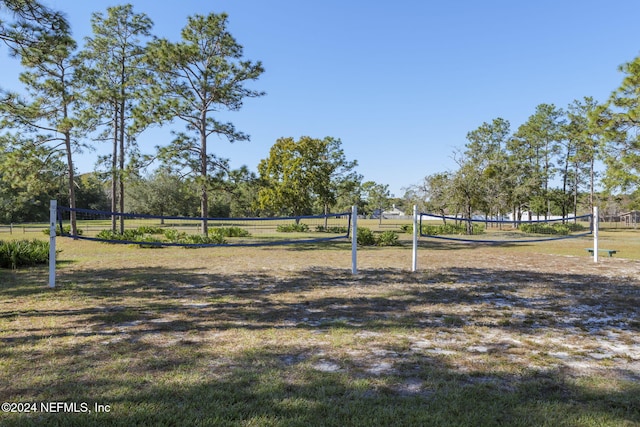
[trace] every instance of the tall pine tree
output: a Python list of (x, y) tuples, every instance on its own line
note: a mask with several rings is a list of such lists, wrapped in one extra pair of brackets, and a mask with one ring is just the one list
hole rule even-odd
[[(144, 14), (135, 14), (131, 5), (109, 7), (106, 14), (94, 13), (92, 17), (93, 36), (86, 38), (85, 47), (80, 55), (83, 61), (80, 75), (87, 85), (84, 94), (87, 107), (84, 111), (85, 121), (102, 129), (98, 139), (111, 141), (113, 148), (111, 158), (111, 177), (112, 211), (124, 211), (126, 156), (135, 150), (136, 137), (143, 128), (134, 125), (134, 117), (145, 87), (151, 79), (150, 74), (142, 65), (145, 52), (144, 40), (151, 37), (152, 21)], [(124, 218), (120, 216), (120, 232), (124, 232)], [(115, 215), (112, 219), (112, 228), (116, 230)]]
[[(245, 85), (248, 81), (255, 80), (263, 73), (262, 63), (243, 60), (243, 48), (227, 30), (227, 14), (211, 14), (206, 16), (196, 15), (188, 18), (187, 24), (182, 31), (182, 40), (174, 43), (166, 39), (159, 39), (150, 44), (146, 60), (158, 76), (158, 84), (148, 102), (148, 110), (156, 113), (154, 119), (160, 123), (178, 118), (186, 124), (186, 133), (180, 133), (174, 142), (165, 150), (165, 154), (173, 153), (175, 160), (191, 170), (197, 177), (200, 190), (201, 214), (203, 218), (208, 216), (208, 193), (210, 186), (210, 173), (219, 162), (209, 152), (208, 142), (211, 135), (223, 136), (231, 142), (250, 139), (247, 135), (236, 130), (233, 124), (218, 121), (214, 115), (221, 110), (237, 111), (242, 107), (244, 98), (262, 96), (263, 92), (248, 89)], [(207, 234), (207, 222), (204, 218), (202, 222), (202, 233)]]

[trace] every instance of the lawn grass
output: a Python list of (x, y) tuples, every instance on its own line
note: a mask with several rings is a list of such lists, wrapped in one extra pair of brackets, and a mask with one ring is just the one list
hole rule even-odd
[(0, 413), (0, 425), (100, 425), (341, 426), (507, 425), (512, 426), (640, 426), (640, 324), (638, 315), (640, 298), (638, 236), (632, 232), (604, 231), (600, 239), (622, 252), (595, 265), (585, 251), (589, 238), (543, 244), (471, 246), (421, 240), (417, 273), (409, 272), (411, 247), (365, 249), (359, 252), (359, 275), (351, 276), (349, 243), (265, 248), (150, 249), (59, 239), (58, 288), (47, 289), (47, 268), (0, 270), (0, 402), (58, 402), (86, 404), (91, 413)]

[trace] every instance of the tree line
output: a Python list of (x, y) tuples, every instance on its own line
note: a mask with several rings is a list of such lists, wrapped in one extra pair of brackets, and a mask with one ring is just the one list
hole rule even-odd
[(475, 214), (497, 218), (510, 214), (521, 219), (524, 213), (546, 218), (551, 215), (569, 216), (592, 212), (594, 205), (630, 210), (640, 208), (640, 91), (640, 57), (620, 67), (625, 76), (620, 87), (614, 91), (606, 102), (598, 103), (591, 97), (576, 100), (565, 109), (549, 104), (540, 104), (526, 121), (513, 132), (508, 120), (500, 117), (484, 123), (467, 134), (465, 147), (452, 153), (458, 169), (453, 171), (439, 172), (427, 175), (421, 183), (406, 188), (404, 199), (406, 204), (417, 204), (425, 212), (470, 218)]
[[(477, 213), (481, 213), (488, 217), (500, 217), (511, 212), (515, 218), (527, 212), (540, 216), (577, 214), (581, 206), (593, 206), (595, 167), (600, 141), (598, 135), (589, 129), (588, 114), (595, 111), (597, 104), (590, 98), (585, 98), (582, 102), (576, 101), (566, 112), (551, 104), (540, 104), (532, 116), (513, 133), (509, 121), (502, 118), (497, 118), (468, 133), (465, 148), (454, 152), (454, 158), (458, 167), (457, 171), (437, 173), (427, 176), (422, 184), (411, 188), (411, 197), (424, 199), (426, 210), (449, 215), (462, 215), (468, 218)], [(586, 202), (583, 194), (589, 194)]]

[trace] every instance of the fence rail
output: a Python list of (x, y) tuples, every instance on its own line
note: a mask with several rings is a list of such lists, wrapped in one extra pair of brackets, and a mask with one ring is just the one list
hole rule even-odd
[(43, 230), (48, 230), (48, 224), (44, 223), (17, 223), (15, 224), (6, 224), (4, 225), (0, 224), (0, 236), (13, 236), (13, 235), (17, 236), (30, 234), (37, 233), (43, 233)]

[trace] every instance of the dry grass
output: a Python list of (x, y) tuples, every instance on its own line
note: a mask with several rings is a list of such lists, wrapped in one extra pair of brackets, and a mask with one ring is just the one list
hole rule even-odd
[(545, 245), (470, 247), (423, 241), (419, 256), (419, 273), (409, 273), (411, 248), (376, 248), (359, 251), (359, 275), (351, 276), (349, 244), (268, 248), (149, 249), (62, 240), (57, 290), (47, 290), (45, 268), (0, 273), (0, 400), (12, 402), (37, 401), (91, 402), (110, 405), (110, 413), (74, 414), (0, 414), (0, 423), (8, 425), (54, 424), (67, 425), (235, 425), (240, 426), (353, 425), (640, 425), (640, 341), (639, 337), (640, 261), (615, 257), (593, 264), (584, 250), (589, 241)]

